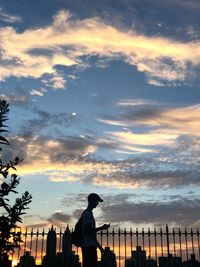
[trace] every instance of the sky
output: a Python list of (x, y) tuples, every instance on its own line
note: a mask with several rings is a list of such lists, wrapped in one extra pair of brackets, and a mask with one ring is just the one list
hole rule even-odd
[(9, 101), (10, 107), (7, 137), (12, 145), (4, 149), (1, 156), (5, 161), (16, 156), (24, 159), (18, 167), (18, 173), (21, 178), (19, 194), (27, 190), (34, 196), (29, 209), (24, 217), (23, 225), (27, 227), (48, 227), (52, 224), (58, 227), (73, 226), (82, 211), (87, 205), (87, 195), (92, 192), (97, 193), (105, 200), (93, 211), (98, 224), (111, 222), (111, 227), (161, 227), (167, 225), (174, 227), (198, 227), (200, 220), (200, 149), (200, 90), (199, 86), (200, 54), (200, 4), (199, 0), (100, 0), (0, 0), (0, 98)]

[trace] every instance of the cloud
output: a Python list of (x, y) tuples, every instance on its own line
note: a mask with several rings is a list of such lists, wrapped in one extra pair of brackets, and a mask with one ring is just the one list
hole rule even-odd
[[(96, 56), (111, 59), (118, 58), (136, 67), (140, 71), (146, 73), (149, 80), (159, 83), (163, 81), (171, 82), (176, 81), (182, 82), (186, 80), (190, 71), (194, 68), (198, 67), (200, 63), (200, 46), (198, 41), (185, 43), (164, 37), (152, 36), (147, 36), (129, 31), (121, 30), (103, 22), (100, 18), (96, 17), (79, 20), (80, 19), (74, 19), (68, 11), (61, 10), (54, 16), (52, 25), (35, 29), (27, 29), (26, 31), (19, 33), (12, 27), (5, 27), (0, 29), (1, 49), (1, 56), (0, 75), (1, 79), (11, 76), (22, 77), (30, 77), (39, 78), (46, 74), (52, 75), (52, 83), (55, 88), (64, 88), (64, 77), (57, 76), (55, 68), (57, 65), (68, 66), (84, 66), (84, 62), (83, 58), (87, 56)], [(44, 49), (50, 51), (50, 53), (41, 53)], [(38, 43), (38, 35), (41, 37)], [(35, 53), (30, 53), (35, 49)]]
[(172, 3), (174, 2), (176, 4), (187, 9), (191, 10), (195, 11), (194, 10), (198, 12), (200, 9), (200, 5), (198, 0), (194, 0), (190, 1), (184, 0), (183, 1), (173, 0)]
[(51, 80), (44, 79), (42, 80), (45, 85), (49, 87), (53, 87), (54, 90), (63, 89), (65, 88), (66, 84), (66, 82), (63, 76), (60, 74), (56, 72), (55, 72), (51, 78), (49, 79)]
[(42, 229), (50, 227), (50, 224), (45, 222), (44, 223), (40, 222), (42, 223), (29, 224), (25, 225), (26, 228), (31, 229), (35, 229), (44, 228)]
[(155, 86), (160, 87), (164, 86), (164, 83), (161, 82), (157, 80), (150, 78), (149, 80), (148, 78), (148, 83)]
[(31, 95), (36, 96), (43, 96), (44, 94), (47, 90), (43, 88), (39, 90), (32, 89), (30, 92)]
[(0, 94), (0, 98), (5, 100), (9, 102), (10, 105), (21, 105), (19, 106), (27, 104), (29, 101), (28, 97), (27, 95), (17, 94), (17, 95), (13, 93), (14, 94)]
[[(35, 108), (33, 108), (34, 116), (36, 116), (35, 118), (23, 121), (21, 125), (20, 126), (20, 133), (18, 133), (26, 136), (26, 135), (30, 136), (37, 135), (43, 131), (48, 128), (51, 128), (51, 130), (55, 129), (56, 126), (59, 126), (59, 128), (64, 127), (65, 129), (71, 125), (73, 123), (78, 120), (74, 113), (61, 113), (55, 114), (51, 113)], [(40, 95), (40, 91), (38, 91), (32, 90), (33, 95)]]
[[(118, 136), (121, 143), (107, 140), (108, 146), (104, 140), (65, 136), (65, 138), (54, 138), (42, 136), (38, 136), (34, 133), (30, 133), (16, 136), (8, 139), (12, 145), (3, 150), (2, 157), (5, 162), (17, 156), (25, 159), (18, 167), (18, 171), (21, 176), (40, 174), (46, 175), (51, 182), (78, 182), (95, 186), (121, 189), (150, 188), (158, 189), (163, 188), (178, 188), (188, 186), (200, 186), (199, 179), (199, 160), (200, 156), (199, 149), (199, 140), (186, 137), (179, 137), (173, 141), (174, 145), (168, 146), (169, 138), (163, 139), (163, 146), (157, 145), (156, 141), (158, 138), (154, 135), (152, 140), (152, 147), (148, 147), (149, 140), (145, 139), (148, 144), (144, 146), (138, 136), (133, 136), (133, 140), (127, 140), (127, 136)], [(115, 158), (111, 161), (99, 157), (99, 153), (103, 148), (105, 153), (115, 153)], [(128, 154), (124, 159), (120, 159), (122, 156), (117, 159), (116, 154), (120, 153), (119, 150), (132, 152), (132, 155)], [(153, 143), (157, 148), (153, 148)], [(139, 149), (134, 151), (134, 147)], [(137, 146), (133, 143), (137, 142)]]
[(22, 22), (22, 18), (19, 16), (9, 14), (2, 11), (1, 10), (0, 8), (0, 20), (4, 22), (12, 24), (13, 23), (18, 23)]
[[(61, 211), (56, 211), (48, 217), (47, 218), (40, 216), (35, 216), (38, 217), (40, 218), (37, 218), (38, 223), (34, 223), (30, 224), (30, 222), (26, 223), (26, 227), (30, 229), (31, 228), (37, 229), (40, 228), (51, 228), (52, 224), (55, 227), (64, 227), (71, 222), (71, 216)], [(34, 217), (34, 216), (29, 216), (29, 218)], [(27, 219), (27, 216), (24, 217)]]
[(48, 219), (47, 217), (47, 221), (51, 223), (55, 226), (66, 226), (66, 224), (68, 224), (70, 222), (71, 218), (71, 216), (65, 213), (61, 212), (57, 212), (53, 213)]
[(108, 132), (108, 134), (111, 138), (112, 141), (113, 139), (116, 143), (117, 141), (119, 145), (120, 148), (120, 146), (127, 149), (128, 150), (139, 151), (150, 152), (156, 151), (156, 148), (153, 146), (166, 146), (168, 147), (174, 145), (174, 142), (179, 135), (170, 133), (166, 133), (166, 135), (163, 131), (162, 133), (158, 131), (159, 132), (144, 133), (146, 134), (138, 133), (138, 134), (127, 132)]
[(112, 223), (119, 222), (130, 222), (135, 225), (150, 225), (152, 224), (157, 227), (162, 226), (166, 224), (173, 226), (180, 227), (178, 226), (187, 227), (195, 227), (199, 224), (200, 218), (198, 210), (200, 203), (200, 199), (198, 198), (192, 199), (188, 197), (177, 197), (174, 199), (168, 199), (168, 201), (164, 201), (161, 199), (160, 201), (156, 201), (144, 202), (141, 201), (136, 203), (132, 202), (126, 194), (122, 195), (119, 195), (119, 199), (117, 202), (118, 195), (113, 196), (114, 200), (112, 204), (112, 198), (106, 205), (103, 205), (101, 209), (102, 213), (101, 217)]
[[(18, 166), (19, 174), (23, 176), (37, 174), (42, 174), (48, 177), (51, 182), (76, 182), (93, 185), (99, 187), (104, 187), (122, 189), (153, 188), (157, 189), (162, 188), (174, 188), (189, 186), (200, 186), (199, 181), (199, 136), (195, 132), (195, 128), (198, 124), (198, 117), (195, 112), (199, 109), (199, 105), (185, 108), (162, 108), (154, 109), (149, 101), (136, 102), (136, 107), (134, 101), (128, 102), (124, 100), (118, 103), (124, 107), (128, 108), (128, 112), (117, 118), (121, 120), (121, 117), (126, 117), (126, 121), (129, 126), (145, 124), (150, 127), (145, 129), (146, 133), (141, 131), (133, 132), (128, 129), (105, 132), (100, 137), (72, 136), (63, 135), (60, 137), (55, 137), (57, 126), (62, 127), (67, 127), (74, 122), (74, 118), (73, 114), (52, 114), (38, 109), (34, 109), (36, 117), (28, 121), (24, 122), (19, 133), (15, 136), (9, 138), (11, 145), (4, 150), (2, 155), (4, 162), (17, 156), (24, 159), (23, 163)], [(51, 130), (52, 136), (45, 136), (47, 128)], [(112, 156), (112, 160), (106, 159), (104, 154)], [(186, 114), (185, 118), (181, 115), (184, 110)], [(154, 129), (149, 121), (154, 121)], [(187, 129), (182, 129), (184, 124)], [(194, 128), (189, 129), (190, 125)]]
[[(139, 106), (138, 104), (138, 108), (133, 108), (115, 117), (100, 118), (98, 120), (104, 123), (114, 125), (133, 127), (139, 126), (148, 127), (146, 136), (150, 135), (159, 134), (162, 142), (162, 135), (165, 139), (165, 135), (169, 135), (169, 138), (173, 137), (173, 134), (175, 139), (179, 135), (189, 135), (198, 137), (200, 129), (200, 123), (199, 118), (200, 106), (199, 104), (185, 107), (168, 107), (160, 105), (155, 106), (148, 104), (149, 105)], [(112, 135), (120, 135), (120, 133), (115, 133)], [(143, 136), (141, 134), (141, 142)]]
[(152, 100), (146, 99), (122, 99), (116, 103), (116, 105), (124, 107), (131, 107), (138, 106), (149, 105), (153, 105), (158, 104), (157, 102)]

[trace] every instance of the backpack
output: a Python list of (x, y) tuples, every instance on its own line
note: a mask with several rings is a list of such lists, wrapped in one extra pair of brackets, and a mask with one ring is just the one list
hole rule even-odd
[(83, 237), (81, 229), (82, 227), (82, 216), (81, 216), (75, 225), (74, 229), (71, 236), (72, 244), (73, 244), (78, 247), (81, 247), (81, 245)]

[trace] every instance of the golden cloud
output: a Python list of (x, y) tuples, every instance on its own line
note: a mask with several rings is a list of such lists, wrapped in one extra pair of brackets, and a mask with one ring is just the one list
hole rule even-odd
[[(150, 130), (144, 134), (136, 134), (129, 132), (118, 132), (108, 133), (116, 139), (118, 139), (130, 144), (149, 145), (170, 145), (178, 136), (183, 134), (192, 136), (199, 137), (200, 127), (199, 113), (200, 111), (200, 104), (185, 107), (173, 108), (166, 108), (154, 109), (152, 105), (149, 109), (143, 108), (138, 111), (134, 112), (134, 110), (124, 115), (119, 118), (105, 119), (97, 118), (100, 122), (111, 125), (131, 127), (140, 125), (150, 127), (155, 127), (158, 129), (152, 131)], [(125, 101), (125, 105), (132, 105), (131, 100), (130, 103), (123, 100), (123, 104)]]
[[(0, 78), (3, 79), (12, 75), (19, 77), (21, 76), (38, 78), (47, 73), (55, 75), (55, 65), (62, 65), (66, 66), (79, 65), (83, 64), (80, 58), (82, 56), (94, 55), (111, 58), (119, 56), (125, 61), (132, 65), (136, 66), (139, 71), (144, 72), (150, 76), (156, 85), (155, 79), (163, 79), (168, 81), (183, 80), (187, 77), (188, 73), (187, 63), (189, 62), (194, 66), (200, 65), (200, 45), (199, 41), (186, 43), (165, 37), (147, 36), (128, 31), (123, 31), (107, 24), (97, 17), (79, 20), (72, 19), (70, 13), (62, 10), (53, 19), (53, 23), (46, 27), (30, 29), (20, 33), (16, 31), (13, 27), (5, 27), (0, 29), (0, 34), (3, 65), (0, 65)], [(64, 84), (62, 78), (56, 78), (54, 81), (56, 86), (63, 88)], [(164, 59), (172, 60), (168, 65)], [(41, 53), (44, 49), (47, 53)]]

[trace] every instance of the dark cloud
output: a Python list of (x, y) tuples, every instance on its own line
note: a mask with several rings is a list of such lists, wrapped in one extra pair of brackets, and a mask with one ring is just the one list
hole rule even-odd
[(55, 139), (47, 137), (41, 136), (27, 136), (23, 135), (23, 136), (18, 135), (17, 137), (8, 138), (11, 145), (5, 148), (3, 152), (3, 158), (8, 160), (13, 158), (18, 155), (19, 157), (24, 159), (24, 163), (28, 164), (34, 161), (38, 161), (43, 160), (48, 155), (50, 162), (54, 163), (58, 162), (62, 163), (66, 163), (70, 160), (79, 160), (84, 160), (85, 152), (87, 155), (88, 148), (93, 145), (85, 139), (78, 137), (68, 137), (61, 139)]
[(48, 112), (34, 108), (33, 111), (36, 116), (36, 118), (27, 120), (22, 122), (21, 128), (20, 130), (21, 134), (32, 136), (35, 134), (37, 134), (42, 131), (46, 130), (48, 128), (58, 127), (62, 127), (66, 128), (70, 126), (71, 124), (77, 120), (76, 116), (71, 115), (73, 114), (62, 113), (56, 114), (52, 114)]
[(189, 185), (193, 185), (194, 184), (200, 186), (199, 175), (200, 174), (197, 170), (197, 172), (187, 170), (183, 171), (179, 170), (173, 171), (145, 170), (135, 171), (136, 166), (123, 166), (118, 172), (114, 172), (109, 175), (109, 177), (104, 176), (101, 180), (102, 183), (108, 182), (112, 183), (113, 182), (118, 182), (125, 185), (127, 184), (128, 189), (128, 185), (133, 187), (137, 185), (138, 183), (142, 188), (142, 186), (147, 187), (153, 187), (158, 189), (161, 187), (171, 188)]
[[(198, 147), (192, 148), (188, 139), (183, 138), (179, 140), (175, 148), (166, 148), (156, 153), (145, 155), (131, 157), (126, 160), (119, 160), (107, 161), (100, 157), (96, 157), (96, 150), (102, 145), (95, 143), (95, 139), (90, 139), (78, 137), (68, 137), (58, 139), (41, 136), (20, 136), (9, 138), (11, 145), (4, 148), (2, 155), (5, 162), (17, 156), (24, 159), (23, 165), (40, 163), (48, 159), (50, 165), (58, 163), (67, 164), (73, 161), (73, 163), (82, 166), (83, 170), (81, 176), (82, 182), (89, 184), (98, 182), (103, 186), (109, 185), (118, 187), (133, 188), (136, 186), (153, 188), (157, 189), (164, 188), (175, 188), (192, 185), (200, 186), (200, 182), (199, 177), (200, 173), (199, 168), (199, 151)], [(96, 168), (87, 168), (87, 163)], [(85, 194), (81, 198), (85, 200)], [(86, 167), (84, 168), (84, 163)]]
[(27, 95), (23, 94), (18, 94), (12, 93), (14, 94), (0, 94), (0, 99), (3, 99), (9, 102), (10, 105), (21, 106), (23, 106), (29, 103), (29, 99)]
[[(76, 209), (73, 213), (73, 217), (76, 219), (80, 218), (81, 215), (84, 210), (85, 209)], [(85, 208), (86, 208), (86, 207), (85, 206)]]
[[(116, 200), (107, 204), (102, 207), (102, 218), (113, 223), (118, 222), (130, 222), (134, 224), (152, 224), (156, 226), (162, 226), (166, 224), (180, 226), (194, 226), (198, 225), (200, 218), (199, 212), (200, 202), (200, 198), (192, 199), (184, 197), (177, 197), (171, 200), (165, 202), (161, 200), (156, 202), (140, 202), (135, 203), (128, 201), (126, 195), (124, 195), (124, 199), (122, 199), (116, 203)], [(119, 199), (116, 194), (115, 199)]]
[(71, 216), (62, 212), (56, 212), (53, 214), (48, 218), (47, 217), (47, 221), (55, 225), (62, 224), (68, 224), (70, 222), (71, 218)]
[(37, 223), (33, 224), (28, 224), (24, 226), (27, 228), (32, 229), (47, 228), (49, 225), (49, 223)]
[(53, 50), (49, 49), (39, 48), (35, 48), (33, 49), (32, 49), (28, 51), (27, 52), (32, 55), (36, 56), (40, 55), (38, 56), (52, 56), (53, 54)]
[[(143, 198), (139, 198), (138, 194), (125, 193), (117, 194), (112, 193), (111, 195), (105, 194), (100, 194), (104, 201), (98, 208), (102, 213), (96, 217), (97, 223), (111, 222), (112, 227), (120, 227), (125, 223), (136, 225), (140, 227), (147, 225), (153, 225), (156, 227), (162, 227), (167, 224), (171, 227), (197, 227), (199, 223), (200, 219), (199, 211), (200, 203), (200, 199), (194, 194), (189, 194), (185, 196), (178, 195), (164, 195), (157, 200), (153, 197), (154, 196), (150, 193)], [(82, 212), (86, 208), (87, 203), (80, 202), (76, 202), (75, 199), (81, 200), (79, 199), (86, 198), (86, 194), (79, 194), (73, 196), (73, 201), (75, 201), (75, 206), (81, 206), (73, 211), (72, 217), (76, 220), (79, 218)]]
[[(53, 114), (37, 109), (33, 109), (38, 118), (29, 120), (25, 123), (21, 129), (21, 134), (8, 138), (11, 144), (3, 150), (3, 159), (7, 161), (17, 156), (24, 159), (23, 164), (41, 164), (42, 161), (47, 162), (47, 157), (50, 164), (62, 163), (67, 165), (70, 162), (82, 166), (81, 181), (87, 184), (101, 184), (101, 186), (112, 186), (126, 188), (138, 186), (143, 187), (151, 187), (156, 189), (163, 188), (174, 188), (191, 185), (200, 186), (200, 182), (199, 177), (200, 173), (199, 169), (200, 163), (199, 140), (188, 136), (181, 136), (174, 141), (174, 147), (168, 147), (156, 146), (157, 152), (153, 153), (134, 155), (125, 160), (106, 160), (97, 153), (102, 149), (107, 152), (119, 149), (119, 144), (115, 141), (104, 138), (100, 139), (93, 136), (84, 137), (74, 136), (63, 136), (59, 138), (42, 135), (41, 131), (45, 130), (54, 125), (59, 127), (64, 126), (68, 127), (72, 123), (74, 118), (67, 114)], [(137, 109), (135, 113), (135, 117), (146, 119), (159, 117), (164, 111), (161, 109), (145, 109)], [(131, 112), (127, 118), (131, 120)], [(87, 167), (90, 163), (91, 169)]]
[(28, 228), (35, 228), (33, 229), (40, 228), (46, 228), (52, 225), (55, 227), (64, 227), (71, 222), (71, 216), (65, 213), (61, 212), (56, 212), (50, 215), (50, 216), (46, 218), (41, 216), (29, 215), (24, 216), (24, 218), (29, 220), (32, 218), (38, 217), (38, 219), (40, 222), (32, 224), (26, 224), (25, 226)]
[[(130, 126), (141, 125), (139, 126), (146, 125), (150, 127), (151, 127), (151, 122), (152, 124), (156, 123), (157, 128), (158, 127), (164, 127), (168, 128), (175, 127), (182, 124), (191, 122), (191, 118), (194, 123), (198, 122), (198, 118), (195, 118), (191, 113), (191, 116), (176, 116), (176, 112), (177, 108), (172, 107), (158, 106), (160, 105), (153, 106), (149, 106), (145, 104), (146, 105), (142, 105), (133, 107), (126, 107), (126, 111), (122, 113), (118, 114), (116, 114), (113, 116), (102, 116), (103, 121), (104, 120), (110, 120), (116, 122), (116, 124), (121, 121), (122, 125), (125, 123)], [(183, 109), (183, 114), (188, 111)], [(174, 108), (174, 114), (172, 113)]]
[(166, 109), (162, 109), (157, 107), (141, 107), (143, 108), (138, 108), (127, 113), (121, 116), (121, 120), (124, 121), (124, 118), (127, 121), (133, 121), (133, 123), (136, 119), (138, 122), (141, 118), (142, 122), (144, 120), (155, 119), (159, 119), (159, 117), (163, 114)]

